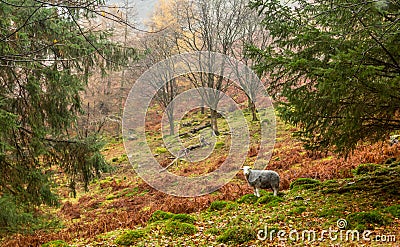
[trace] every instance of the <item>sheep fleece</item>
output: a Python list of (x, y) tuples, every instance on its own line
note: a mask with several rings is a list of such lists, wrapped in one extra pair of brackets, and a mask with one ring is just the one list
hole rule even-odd
[(252, 170), (249, 175), (247, 179), (248, 179), (248, 181), (253, 187), (263, 189), (270, 189), (278, 188), (279, 186), (279, 176), (276, 172), (272, 171), (268, 171), (258, 172), (254, 170)]

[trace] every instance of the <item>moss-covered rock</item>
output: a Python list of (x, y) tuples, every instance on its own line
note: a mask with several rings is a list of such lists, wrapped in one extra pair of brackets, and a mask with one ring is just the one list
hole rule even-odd
[(290, 184), (290, 190), (297, 189), (308, 189), (313, 188), (321, 184), (322, 183), (318, 180), (309, 178), (298, 178)]
[(165, 225), (165, 231), (164, 231), (166, 235), (175, 236), (191, 235), (196, 233), (197, 232), (197, 228), (192, 224), (176, 221), (168, 221)]
[(228, 244), (242, 244), (252, 240), (256, 239), (256, 232), (253, 228), (246, 226), (235, 226), (233, 227), (228, 229), (223, 232), (217, 239), (218, 242)]
[(171, 219), (172, 220), (181, 222), (185, 223), (189, 223), (192, 224), (196, 222), (196, 218), (193, 216), (186, 214), (174, 214)]
[(375, 225), (379, 226), (383, 226), (389, 224), (391, 221), (391, 219), (377, 211), (369, 211), (365, 212), (357, 212), (349, 214), (346, 218), (350, 228), (362, 230), (364, 225), (367, 229), (373, 229)]
[(364, 175), (375, 171), (381, 168), (381, 165), (368, 163), (369, 164), (360, 164), (357, 168), (353, 170), (353, 173), (356, 175)]
[(138, 240), (146, 236), (147, 232), (144, 230), (136, 229), (138, 230), (127, 230), (125, 231), (115, 239), (115, 243), (119, 245), (128, 246), (135, 244)]
[(150, 224), (152, 222), (159, 221), (163, 221), (171, 218), (175, 215), (173, 213), (167, 212), (160, 210), (156, 210), (151, 216), (149, 220)]
[(224, 209), (228, 204), (228, 202), (226, 201), (215, 201), (213, 202), (212, 202), (209, 208), (209, 211), (218, 211)]

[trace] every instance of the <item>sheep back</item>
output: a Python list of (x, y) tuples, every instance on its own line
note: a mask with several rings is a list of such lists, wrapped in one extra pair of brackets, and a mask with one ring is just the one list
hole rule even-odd
[(248, 177), (248, 181), (250, 185), (256, 188), (265, 189), (270, 189), (279, 188), (280, 177), (279, 176), (275, 171), (267, 170), (251, 170), (251, 171)]

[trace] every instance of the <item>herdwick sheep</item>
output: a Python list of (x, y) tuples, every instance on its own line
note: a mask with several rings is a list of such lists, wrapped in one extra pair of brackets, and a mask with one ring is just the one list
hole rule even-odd
[(247, 181), (254, 189), (254, 195), (255, 195), (260, 198), (259, 189), (266, 189), (270, 188), (274, 191), (274, 196), (278, 196), (277, 195), (279, 188), (279, 186), (280, 178), (277, 172), (269, 170), (253, 170), (248, 166), (244, 166), (242, 169)]

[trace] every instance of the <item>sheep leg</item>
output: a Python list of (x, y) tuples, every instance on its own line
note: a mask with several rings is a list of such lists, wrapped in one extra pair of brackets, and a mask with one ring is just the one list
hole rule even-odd
[(277, 196), (278, 190), (277, 188), (273, 188), (274, 197), (275, 196)]
[(260, 196), (258, 188), (255, 188), (255, 194), (257, 197), (261, 197)]

